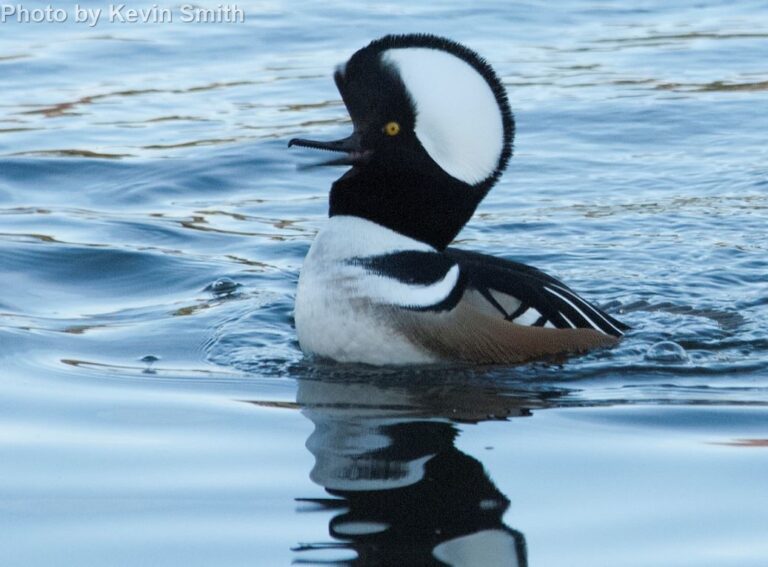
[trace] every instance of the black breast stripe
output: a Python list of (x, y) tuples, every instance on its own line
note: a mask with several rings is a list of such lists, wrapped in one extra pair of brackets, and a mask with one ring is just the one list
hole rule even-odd
[(444, 255), (436, 252), (412, 251), (402, 251), (387, 254), (365, 257), (356, 257), (346, 261), (350, 264), (362, 267), (371, 273), (394, 279), (404, 284), (425, 286), (435, 284), (444, 279), (448, 272), (456, 263)]

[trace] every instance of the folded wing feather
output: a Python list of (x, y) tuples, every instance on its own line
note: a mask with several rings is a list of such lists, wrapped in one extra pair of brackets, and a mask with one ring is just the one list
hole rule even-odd
[[(413, 296), (422, 298), (417, 302), (379, 303), (375, 308), (380, 315), (414, 343), (443, 359), (485, 363), (515, 363), (543, 357), (580, 352), (615, 344), (628, 327), (583, 299), (558, 280), (530, 266), (485, 255), (450, 248), (443, 252), (401, 252), (369, 258), (356, 258), (351, 262), (374, 275), (389, 278), (413, 291)], [(460, 272), (452, 289), (444, 288), (448, 275), (456, 271), (457, 266)], [(433, 303), (424, 302), (424, 292), (436, 291)]]

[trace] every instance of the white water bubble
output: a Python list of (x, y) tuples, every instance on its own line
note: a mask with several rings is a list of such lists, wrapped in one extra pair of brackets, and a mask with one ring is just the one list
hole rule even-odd
[(645, 359), (652, 362), (673, 363), (684, 363), (689, 361), (689, 356), (684, 348), (678, 344), (672, 341), (660, 341), (650, 346), (645, 355)]

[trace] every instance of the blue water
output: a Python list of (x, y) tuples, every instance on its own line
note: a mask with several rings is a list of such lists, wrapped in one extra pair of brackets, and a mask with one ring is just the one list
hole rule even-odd
[[(159, 24), (0, 23), (0, 565), (282, 565), (295, 563), (384, 564), (489, 564), (483, 550), (509, 565), (768, 565), (768, 143), (768, 13), (761, 2), (482, 2), (478, 3), (238, 2), (247, 14), (245, 23)], [(326, 215), (327, 188), (339, 171), (297, 169), (315, 157), (285, 147), (291, 136), (333, 139), (350, 129), (330, 76), (333, 66), (384, 32), (434, 32), (465, 42), (487, 57), (506, 84), (519, 127), (511, 168), (458, 238), (461, 246), (530, 263), (549, 270), (635, 328), (617, 348), (566, 361), (509, 368), (378, 370), (304, 362), (292, 326), (293, 295), (301, 262)]]

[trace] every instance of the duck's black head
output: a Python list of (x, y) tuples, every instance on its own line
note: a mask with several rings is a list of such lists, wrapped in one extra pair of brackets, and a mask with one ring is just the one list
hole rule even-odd
[(330, 215), (351, 215), (365, 218), (441, 249), (452, 241), (505, 169), (512, 152), (514, 122), (503, 86), (491, 67), (473, 51), (453, 41), (430, 35), (386, 35), (358, 51), (335, 72), (334, 78), (354, 125), (354, 132), (347, 138), (332, 142), (293, 139), (291, 145), (345, 152), (346, 156), (325, 163), (329, 165), (352, 165), (350, 169), (333, 184), (330, 197)]

